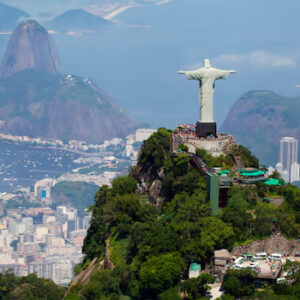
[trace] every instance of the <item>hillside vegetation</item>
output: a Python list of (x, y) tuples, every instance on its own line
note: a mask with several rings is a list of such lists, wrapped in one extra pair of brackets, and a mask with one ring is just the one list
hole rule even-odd
[[(186, 299), (197, 299), (206, 294), (207, 284), (215, 280), (206, 272), (196, 279), (188, 279), (188, 269), (191, 262), (199, 262), (203, 267), (211, 265), (214, 250), (224, 248), (231, 249), (234, 245), (241, 244), (249, 240), (264, 238), (275, 232), (280, 232), (288, 237), (294, 238), (299, 233), (300, 213), (300, 194), (298, 188), (290, 185), (279, 187), (269, 187), (261, 183), (250, 187), (242, 187), (238, 186), (231, 188), (228, 205), (219, 216), (211, 216), (210, 207), (207, 197), (206, 180), (193, 166), (188, 155), (184, 153), (174, 157), (169, 154), (170, 131), (161, 128), (143, 144), (137, 167), (127, 176), (118, 178), (113, 181), (112, 187), (104, 186), (100, 188), (95, 197), (95, 203), (92, 209), (93, 215), (83, 249), (86, 256), (82, 264), (77, 267), (77, 272), (87, 267), (93, 259), (103, 260), (108, 268), (97, 268), (86, 285), (77, 284), (71, 288), (67, 299), (178, 299), (180, 291), (184, 293)], [(161, 196), (164, 202), (155, 206), (150, 196), (151, 186), (156, 181), (161, 181)], [(274, 194), (282, 195), (285, 199), (284, 203), (277, 207), (261, 201), (265, 196)], [(244, 149), (243, 153), (253, 165), (257, 163), (249, 151)], [(224, 163), (230, 161), (231, 157), (222, 157)], [(212, 159), (207, 153), (205, 159)], [(136, 194), (137, 184), (140, 192)]]

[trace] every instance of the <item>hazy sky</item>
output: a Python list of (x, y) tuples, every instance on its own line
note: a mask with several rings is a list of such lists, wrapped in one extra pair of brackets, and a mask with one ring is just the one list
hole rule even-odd
[[(300, 95), (300, 89), (294, 86), (300, 82), (299, 68), (300, 64), (299, 14), (300, 0), (280, 1), (270, 0), (175, 0), (163, 5), (131, 8), (116, 17), (114, 27), (98, 33), (68, 36), (60, 34), (53, 35), (60, 54), (62, 72), (90, 77), (119, 103), (132, 116), (140, 122), (147, 122), (154, 126), (174, 127), (178, 122), (194, 122), (198, 117), (198, 90), (197, 83), (176, 74), (178, 69), (192, 69), (201, 66), (203, 59), (209, 57), (214, 65), (221, 68), (236, 69), (238, 73), (223, 81), (217, 81), (215, 96), (215, 119), (221, 124), (230, 106), (246, 91), (256, 89), (270, 89), (286, 95), (295, 96)], [(29, 0), (24, 1), (6, 0), (11, 4), (28, 3), (27, 7), (33, 11), (34, 3), (39, 3), (34, 12), (41, 11), (42, 3), (53, 6), (49, 11), (67, 8), (60, 5), (61, 1)], [(102, 1), (76, 0), (67, 2), (70, 8), (90, 5)]]

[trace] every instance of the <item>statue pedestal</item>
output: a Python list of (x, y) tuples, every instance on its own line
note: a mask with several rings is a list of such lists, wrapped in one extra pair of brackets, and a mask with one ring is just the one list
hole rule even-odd
[(196, 127), (196, 131), (197, 137), (201, 138), (205, 138), (208, 136), (213, 135), (215, 138), (217, 134), (217, 132), (216, 123), (214, 122), (206, 123), (202, 123), (198, 121), (197, 120)]

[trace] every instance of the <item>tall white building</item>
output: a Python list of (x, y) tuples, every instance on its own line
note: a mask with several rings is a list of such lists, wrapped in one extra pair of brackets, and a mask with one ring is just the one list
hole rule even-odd
[(300, 170), (298, 162), (297, 163), (298, 157), (298, 140), (292, 137), (285, 137), (280, 140), (280, 162), (276, 164), (276, 168), (286, 182), (292, 182), (299, 181), (299, 174)]

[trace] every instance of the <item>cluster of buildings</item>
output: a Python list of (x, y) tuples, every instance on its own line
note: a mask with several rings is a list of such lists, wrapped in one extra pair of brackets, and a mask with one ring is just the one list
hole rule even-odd
[[(126, 165), (126, 171), (130, 165), (134, 165), (137, 161), (139, 150), (142, 142), (150, 137), (157, 130), (153, 129), (146, 129), (142, 128), (137, 130), (134, 134), (127, 136), (125, 139), (115, 138), (111, 140), (106, 140), (102, 145), (85, 145), (83, 142), (71, 140), (68, 144), (75, 150), (89, 150), (84, 148), (86, 146), (95, 150), (96, 146), (100, 153), (94, 153), (89, 156), (80, 157), (76, 162), (86, 164), (91, 166), (98, 165), (98, 169), (87, 170), (90, 168), (89, 167), (85, 167), (72, 170), (72, 172), (65, 173), (57, 178), (45, 178), (36, 182), (34, 186), (34, 196), (49, 205), (51, 204), (51, 190), (58, 182), (65, 181), (78, 181), (93, 184), (100, 186), (105, 185), (109, 185), (114, 178), (120, 174), (120, 167), (122, 164)], [(117, 157), (112, 154), (116, 152), (121, 152), (121, 157)]]
[(63, 206), (57, 206), (55, 210), (43, 207), (26, 209), (22, 208), (14, 209), (8, 209), (6, 216), (0, 218), (0, 273), (8, 269), (13, 269), (17, 276), (25, 276), (31, 273), (35, 273), (40, 277), (52, 279), (58, 284), (65, 285), (69, 283), (73, 276), (73, 269), (75, 265), (79, 263), (82, 258), (82, 247), (85, 236), (90, 223), (90, 214), (80, 218), (76, 209)]
[[(64, 145), (62, 141), (57, 139), (49, 139), (35, 138), (31, 138), (27, 136), (17, 136), (9, 134), (0, 133), (0, 139), (5, 140), (17, 142), (35, 144), (47, 146), (50, 146), (63, 147), (63, 144)], [(6, 122), (4, 121), (0, 121), (1, 122)], [(0, 126), (1, 128), (1, 124), (0, 122)]]
[[(101, 144), (89, 144), (84, 141), (70, 140), (66, 143), (60, 140), (56, 139), (32, 138), (25, 136), (15, 136), (10, 134), (6, 134), (0, 133), (0, 139), (23, 143), (35, 144), (50, 147), (52, 147), (79, 152), (86, 152), (95, 153), (104, 151), (110, 146), (115, 146), (120, 145), (125, 141), (120, 138), (114, 138), (110, 140), (106, 140)], [(136, 142), (142, 142), (150, 137), (151, 134), (157, 131), (156, 129), (152, 129), (140, 128), (134, 134), (130, 135), (125, 138), (126, 142), (126, 146), (128, 145), (132, 145)], [(130, 154), (125, 156), (137, 155), (137, 151), (134, 152), (133, 149), (125, 152)]]
[(78, 151), (95, 153), (100, 152), (104, 152), (113, 147), (125, 147), (124, 154), (125, 157), (130, 157), (136, 160), (138, 155), (139, 147), (142, 142), (150, 137), (153, 133), (157, 131), (156, 129), (151, 129), (141, 128), (137, 129), (135, 133), (127, 136), (123, 139), (119, 138), (114, 138), (110, 140), (106, 140), (101, 144), (88, 144), (82, 141), (71, 140), (66, 144), (64, 145), (64, 149)]
[[(48, 278), (61, 285), (66, 285), (72, 280), (74, 266), (80, 262), (83, 256), (82, 251), (83, 242), (90, 223), (91, 215), (79, 216), (77, 209), (69, 206), (58, 206), (54, 209), (49, 208), (53, 206), (53, 186), (62, 181), (81, 181), (95, 184), (99, 186), (105, 184), (109, 185), (114, 178), (121, 173), (120, 165), (124, 164), (124, 169), (126, 169), (137, 160), (139, 150), (141, 143), (157, 130), (149, 129), (138, 129), (135, 134), (129, 135), (124, 139), (116, 138), (106, 141), (100, 145), (89, 145), (84, 142), (72, 140), (65, 144), (58, 140), (50, 142), (26, 137), (17, 137), (0, 134), (0, 138), (16, 141), (63, 148), (67, 150), (86, 153), (76, 160), (85, 166), (60, 175), (56, 178), (46, 178), (36, 181), (34, 185), (20, 189), (10, 193), (0, 193), (0, 273), (12, 268), (17, 276), (25, 276), (31, 273), (36, 273), (38, 277)], [(26, 199), (26, 206), (33, 206), (29, 208), (22, 207), (22, 202), (19, 208), (8, 208), (4, 205), (10, 201), (18, 202), (22, 198)], [(98, 165), (99, 169), (93, 167)]]
[[(237, 257), (233, 255), (226, 249), (223, 249), (214, 251), (214, 263), (211, 272), (214, 277), (217, 278), (217, 281), (222, 281), (224, 276), (228, 270), (232, 269), (236, 270), (245, 269), (249, 268), (257, 273), (257, 280), (262, 282), (266, 280), (266, 281), (273, 282), (282, 280), (287, 274), (283, 272), (282, 267), (286, 262), (288, 260), (293, 262), (295, 259), (294, 257), (290, 257), (285, 254), (279, 253), (269, 253), (263, 252), (249, 253), (241, 254)], [(199, 263), (194, 262), (190, 264), (189, 273), (189, 278), (197, 278), (203, 271)]]
[(272, 253), (268, 254), (265, 252), (250, 253), (242, 254), (238, 257), (233, 256), (227, 249), (223, 249), (221, 250), (216, 250), (214, 253), (214, 267), (213, 271), (220, 279), (225, 274), (228, 269), (233, 269), (237, 270), (249, 268), (257, 273), (257, 279), (264, 280), (275, 280), (281, 276), (282, 270), (282, 265), (288, 260), (294, 261), (294, 258), (285, 256), (281, 253)]

